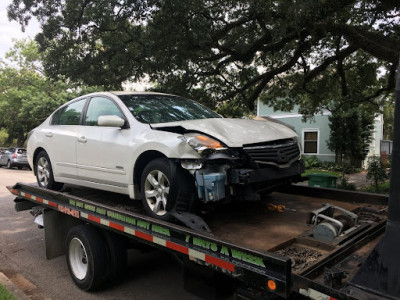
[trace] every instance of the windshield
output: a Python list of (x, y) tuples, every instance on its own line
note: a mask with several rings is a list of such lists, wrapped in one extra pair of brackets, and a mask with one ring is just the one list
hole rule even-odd
[(138, 95), (134, 94), (129, 95), (117, 95), (124, 103), (137, 120), (143, 123), (150, 123), (152, 124), (188, 120), (215, 118), (220, 118), (220, 116), (197, 102), (177, 96), (167, 95), (145, 94)]

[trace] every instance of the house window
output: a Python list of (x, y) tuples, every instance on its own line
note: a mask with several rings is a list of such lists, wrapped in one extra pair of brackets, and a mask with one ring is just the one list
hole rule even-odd
[(303, 134), (303, 152), (306, 154), (317, 154), (318, 152), (318, 136), (319, 132), (317, 131), (304, 131)]

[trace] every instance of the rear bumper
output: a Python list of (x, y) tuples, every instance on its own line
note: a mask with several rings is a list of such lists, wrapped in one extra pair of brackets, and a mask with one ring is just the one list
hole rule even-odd
[(11, 160), (11, 164), (12, 166), (21, 167), (29, 167), (29, 164), (27, 160), (20, 160), (13, 159)]

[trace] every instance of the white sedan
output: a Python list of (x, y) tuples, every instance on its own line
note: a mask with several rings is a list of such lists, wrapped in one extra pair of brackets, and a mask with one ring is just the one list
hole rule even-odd
[(73, 184), (130, 195), (131, 199), (141, 199), (148, 214), (169, 221), (172, 211), (193, 211), (202, 203), (236, 200), (257, 200), (259, 192), (272, 190), (277, 186), (299, 180), (304, 169), (300, 157), (300, 150), (295, 132), (287, 126), (268, 120), (225, 119), (195, 101), (172, 95), (156, 93), (102, 92), (82, 96), (61, 106), (39, 126), (30, 132), (28, 140), (28, 159), (40, 187), (61, 190), (63, 183)]

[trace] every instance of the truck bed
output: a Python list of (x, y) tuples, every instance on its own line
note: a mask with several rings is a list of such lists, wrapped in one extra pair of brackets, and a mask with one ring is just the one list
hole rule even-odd
[[(232, 203), (214, 207), (207, 211), (203, 211), (201, 215), (210, 228), (215, 238), (250, 250), (265, 253), (271, 252), (290, 257), (295, 260), (301, 262), (297, 264), (293, 263), (292, 267), (295, 272), (301, 274), (309, 273), (314, 265), (328, 259), (331, 254), (338, 250), (344, 242), (340, 240), (339, 242), (325, 243), (313, 240), (310, 236), (313, 225), (307, 224), (307, 219), (310, 212), (320, 208), (327, 203), (338, 206), (350, 211), (356, 211), (366, 207), (381, 213), (364, 212), (360, 219), (367, 218), (375, 220), (368, 227), (376, 227), (375, 234), (381, 233), (386, 221), (387, 196), (330, 189), (313, 188), (302, 186), (293, 186), (281, 192), (274, 192), (260, 201), (252, 202)], [(145, 215), (140, 201), (134, 201), (123, 195), (74, 186), (67, 186), (66, 193), (119, 209)], [(366, 257), (375, 244), (365, 241), (361, 251)], [(284, 210), (280, 212), (274, 207), (284, 205)], [(305, 264), (303, 259), (298, 259), (298, 255), (306, 258)]]
[[(317, 285), (327, 290), (326, 294), (340, 298), (344, 296), (325, 277), (326, 270), (338, 270), (345, 275), (339, 283), (344, 285), (358, 269), (359, 264), (368, 254), (384, 231), (387, 211), (387, 196), (308, 187), (294, 185), (280, 192), (274, 192), (258, 202), (248, 202), (217, 205), (201, 212), (201, 216), (211, 229), (212, 233), (198, 232), (188, 229), (179, 224), (167, 223), (149, 218), (145, 213), (140, 202), (132, 200), (123, 195), (68, 185), (60, 192), (51, 191), (28, 185), (18, 184), (9, 188), (12, 193), (22, 198), (42, 203), (59, 212), (79, 218), (135, 236), (146, 242), (151, 242), (188, 255), (190, 259), (206, 266), (212, 265), (239, 278), (252, 280), (254, 285), (263, 285), (262, 279), (255, 279), (254, 275), (275, 278), (282, 288), (278, 294), (287, 295), (290, 289), (299, 291), (308, 285)], [(310, 213), (320, 208), (327, 203), (341, 207), (358, 215), (360, 224), (329, 242), (317, 241), (312, 234), (313, 225), (308, 224)], [(124, 217), (133, 217), (129, 223)], [(293, 280), (289, 288), (290, 276)]]

